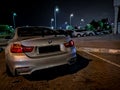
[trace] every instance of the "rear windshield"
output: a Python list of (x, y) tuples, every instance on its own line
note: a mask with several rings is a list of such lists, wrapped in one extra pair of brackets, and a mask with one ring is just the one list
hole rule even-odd
[(18, 28), (18, 32), (17, 32), (19, 37), (33, 36), (44, 36), (51, 35), (55, 35), (55, 32), (52, 30), (48, 28), (34, 27), (25, 27), (23, 28)]

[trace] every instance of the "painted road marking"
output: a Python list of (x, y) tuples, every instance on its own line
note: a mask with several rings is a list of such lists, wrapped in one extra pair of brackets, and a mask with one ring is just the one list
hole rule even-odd
[(85, 51), (84, 52), (86, 53), (93, 56), (102, 60), (108, 63), (120, 68), (120, 65), (112, 62), (108, 60), (98, 56), (89, 52)]
[(120, 54), (120, 50), (118, 49), (112, 49), (100, 48), (95, 48), (83, 47), (77, 47), (78, 51), (79, 50), (90, 52), (94, 52), (107, 53), (116, 54)]

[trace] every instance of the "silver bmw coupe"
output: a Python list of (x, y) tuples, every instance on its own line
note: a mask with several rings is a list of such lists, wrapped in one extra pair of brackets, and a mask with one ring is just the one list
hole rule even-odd
[(68, 36), (64, 35), (60, 35), (55, 31), (57, 30), (53, 30), (47, 27), (39, 26), (26, 26), (28, 27), (22, 26), (24, 27), (18, 27), (15, 29), (15, 33), (13, 37), (8, 43), (7, 47), (5, 49), (6, 66), (7, 72), (10, 72), (12, 76), (19, 75), (25, 75), (33, 73), (34, 71), (57, 66), (67, 64), (71, 64), (75, 62), (76, 60), (76, 49), (74, 45), (74, 41)]

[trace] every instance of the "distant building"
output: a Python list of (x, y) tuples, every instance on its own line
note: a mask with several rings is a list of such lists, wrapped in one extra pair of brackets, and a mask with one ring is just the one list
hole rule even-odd
[(115, 12), (114, 25), (114, 34), (116, 34), (120, 33), (120, 0), (114, 0), (114, 8)]

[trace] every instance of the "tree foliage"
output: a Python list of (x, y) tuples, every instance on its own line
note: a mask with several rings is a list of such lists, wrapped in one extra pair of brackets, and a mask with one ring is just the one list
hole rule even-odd
[(102, 19), (98, 21), (93, 20), (88, 24), (87, 24), (85, 28), (88, 30), (111, 30), (112, 28), (112, 27), (109, 22), (108, 19), (109, 18), (106, 18)]

